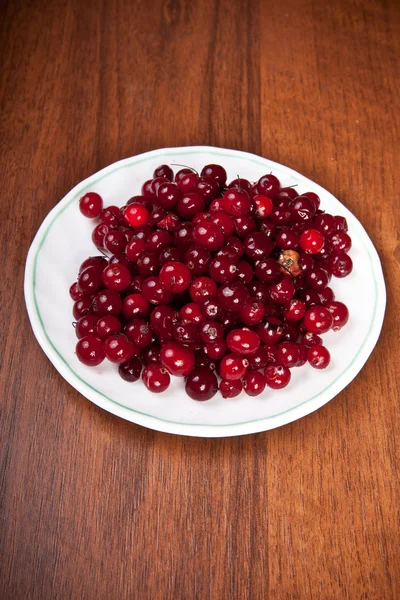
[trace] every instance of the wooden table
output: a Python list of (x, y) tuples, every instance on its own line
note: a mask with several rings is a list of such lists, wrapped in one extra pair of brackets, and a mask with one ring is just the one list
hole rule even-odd
[[(2, 2), (1, 36), (1, 243), (3, 267), (1, 273), (1, 467), (0, 596), (2, 600), (159, 600), (340, 600), (396, 600), (400, 599), (399, 474), (399, 323), (395, 300), (400, 288), (399, 265), (399, 111), (400, 3), (381, 0), (320, 2), (307, 0), (142, 1), (12, 0)], [(34, 234), (48, 211), (79, 181), (116, 160), (161, 146), (205, 144), (244, 149), (288, 165), (330, 189), (362, 221), (381, 255), (388, 291), (388, 307), (381, 339), (361, 374), (337, 398), (310, 416), (274, 431), (230, 439), (194, 439), (153, 432), (114, 417), (84, 399), (60, 377), (38, 346), (28, 323), (22, 289), (25, 257)]]

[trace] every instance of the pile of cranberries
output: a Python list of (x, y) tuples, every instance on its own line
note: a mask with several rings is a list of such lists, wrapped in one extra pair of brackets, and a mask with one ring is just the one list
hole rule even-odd
[(293, 187), (283, 187), (273, 174), (265, 174), (255, 184), (239, 177), (228, 184), (226, 170), (218, 164), (209, 164), (199, 174), (192, 168), (183, 168), (175, 174), (167, 164), (156, 168), (152, 178), (143, 184), (140, 194), (129, 199), (124, 207), (110, 206), (103, 208), (102, 196), (90, 191), (78, 201), (82, 215), (97, 221), (91, 237), (101, 255), (87, 258), (81, 265), (77, 281), (70, 287), (77, 338), (76, 355), (87, 366), (98, 366), (105, 358), (118, 365), (119, 376), (130, 382), (140, 379), (151, 392), (162, 392), (168, 388), (171, 375), (185, 378), (186, 393), (195, 400), (204, 401), (213, 397), (219, 388), (224, 399), (236, 396), (243, 390), (252, 397), (261, 394), (265, 388), (280, 389), (289, 384), (292, 368), (308, 364), (317, 369), (324, 369), (330, 363), (330, 355), (319, 336), (332, 329), (339, 330), (347, 323), (349, 315), (345, 305), (337, 301), (329, 284), (332, 276), (343, 278), (352, 272), (352, 260), (348, 255), (351, 243), (345, 218), (329, 214), (320, 209), (320, 199), (313, 191), (299, 195)]

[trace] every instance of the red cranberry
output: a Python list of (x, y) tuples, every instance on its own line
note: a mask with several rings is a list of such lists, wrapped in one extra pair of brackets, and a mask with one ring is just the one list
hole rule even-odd
[(112, 205), (102, 210), (99, 216), (99, 220), (100, 224), (105, 224), (113, 228), (117, 228), (120, 224), (120, 217), (121, 215), (118, 207)]
[(93, 295), (97, 293), (103, 287), (102, 274), (101, 267), (96, 266), (92, 265), (87, 267), (79, 274), (78, 279), (78, 288), (82, 295)]
[(318, 306), (314, 306), (308, 310), (304, 317), (304, 325), (307, 331), (318, 334), (325, 333), (330, 330), (333, 324), (333, 318), (330, 312), (326, 307)]
[(265, 312), (264, 304), (259, 300), (255, 298), (248, 300), (240, 310), (239, 313), (239, 318), (245, 325), (252, 326), (256, 325), (261, 322), (264, 316)]
[(316, 208), (314, 202), (306, 196), (298, 196), (293, 202), (291, 208), (292, 217), (293, 221), (298, 222), (302, 222), (309, 221), (315, 216)]
[(198, 344), (200, 341), (199, 327), (195, 323), (183, 321), (179, 321), (173, 325), (173, 334), (176, 341), (186, 345), (189, 344)]
[(305, 277), (305, 282), (308, 287), (314, 290), (320, 291), (324, 289), (328, 284), (329, 278), (325, 270), (318, 267), (306, 272)]
[(314, 333), (306, 332), (301, 336), (300, 340), (300, 344), (305, 346), (309, 348), (315, 345), (321, 345), (322, 343), (322, 338), (315, 334)]
[(182, 250), (186, 250), (193, 245), (193, 235), (192, 235), (194, 227), (192, 223), (184, 223), (176, 228), (174, 231), (174, 242), (178, 249)]
[(224, 235), (220, 227), (214, 223), (210, 222), (203, 222), (195, 225), (193, 229), (193, 239), (196, 244), (205, 248), (210, 251), (215, 251), (219, 249), (223, 245), (224, 241)]
[(196, 183), (195, 190), (198, 194), (202, 195), (207, 202), (209, 202), (216, 198), (220, 194), (220, 189), (218, 183), (214, 178), (206, 176), (201, 176), (203, 177), (199, 177)]
[(264, 259), (270, 255), (274, 247), (274, 244), (268, 236), (264, 233), (259, 232), (255, 232), (248, 235), (245, 240), (244, 245), (246, 255), (251, 259), (255, 261), (260, 259)]
[(112, 264), (104, 269), (102, 276), (102, 280), (104, 284), (108, 289), (112, 289), (117, 291), (121, 291), (127, 288), (131, 281), (131, 276), (129, 271), (127, 267), (122, 264)]
[(205, 351), (211, 360), (219, 360), (223, 358), (223, 356), (225, 356), (227, 348), (226, 343), (222, 340), (217, 342), (213, 343), (206, 344), (205, 349)]
[(105, 340), (104, 344), (105, 354), (108, 359), (109, 360), (114, 363), (119, 364), (123, 363), (127, 361), (134, 355), (135, 351), (135, 347), (129, 339), (123, 334), (116, 334), (110, 336)]
[(149, 276), (158, 274), (160, 267), (159, 261), (156, 253), (143, 252), (137, 261), (137, 270), (139, 274), (144, 277), (149, 277)]
[(328, 244), (333, 252), (343, 252), (348, 253), (352, 246), (352, 241), (349, 235), (342, 231), (336, 231), (327, 238)]
[(204, 166), (200, 174), (202, 177), (206, 176), (216, 180), (219, 186), (222, 187), (225, 185), (227, 178), (227, 174), (225, 170), (221, 165), (215, 164), (209, 164)]
[(256, 370), (248, 370), (243, 378), (243, 388), (247, 395), (252, 396), (257, 396), (261, 394), (264, 390), (266, 385), (264, 375), (263, 377), (262, 373)]
[(191, 371), (187, 377), (185, 387), (186, 392), (193, 400), (200, 401), (205, 401), (211, 399), (218, 392), (218, 383), (216, 375), (213, 372), (206, 368), (197, 368)]
[(200, 325), (200, 338), (203, 344), (211, 344), (223, 341), (224, 337), (224, 329), (221, 323), (217, 321), (208, 319), (203, 321)]
[(223, 195), (222, 200), (222, 205), (224, 212), (230, 215), (235, 217), (239, 217), (248, 214), (250, 210), (251, 204), (251, 199), (246, 191), (232, 188), (227, 190)]
[(234, 278), (238, 281), (246, 285), (252, 281), (253, 275), (253, 269), (251, 265), (245, 260), (241, 260), (237, 265), (236, 277)]
[(77, 322), (75, 328), (75, 332), (78, 339), (80, 339), (90, 334), (92, 334), (98, 337), (102, 337), (97, 333), (97, 325), (98, 317), (92, 314), (88, 314), (81, 317)]
[(95, 218), (99, 216), (102, 210), (103, 206), (103, 202), (102, 197), (98, 194), (94, 192), (87, 192), (84, 196), (80, 198), (79, 203), (79, 207), (81, 212), (85, 217), (90, 218)]
[(348, 227), (347, 220), (344, 218), (346, 217), (338, 216), (334, 216), (335, 228), (336, 226), (336, 231), (341, 231), (346, 232), (348, 231)]
[(270, 362), (270, 358), (265, 346), (260, 346), (256, 351), (247, 357), (249, 364), (249, 369), (259, 369), (263, 368)]
[(298, 345), (292, 342), (283, 342), (277, 345), (276, 352), (276, 359), (278, 363), (282, 366), (290, 368), (294, 366), (298, 363), (300, 356)]
[(184, 262), (192, 274), (197, 275), (202, 275), (208, 272), (209, 267), (211, 260), (211, 254), (204, 248), (200, 246), (193, 246), (187, 250), (184, 256)]
[(128, 382), (135, 382), (140, 378), (140, 374), (142, 369), (142, 365), (140, 360), (136, 357), (133, 357), (126, 362), (119, 365), (118, 370), (120, 377), (124, 380)]
[(161, 365), (157, 363), (152, 363), (145, 366), (142, 373), (142, 380), (144, 384), (148, 390), (154, 393), (160, 393), (165, 391), (169, 387), (170, 383), (170, 376), (166, 369)]
[(306, 303), (299, 299), (292, 299), (284, 309), (284, 317), (289, 321), (295, 322), (299, 321), (303, 318), (307, 308)]
[(175, 342), (168, 342), (161, 348), (160, 355), (161, 364), (170, 374), (183, 377), (187, 376), (194, 367), (195, 361), (193, 352), (187, 348)]
[(193, 302), (185, 305), (181, 308), (179, 313), (182, 320), (188, 322), (192, 322), (197, 325), (203, 321), (204, 317), (201, 310), (201, 305), (197, 303)]
[(288, 278), (283, 278), (282, 280), (274, 285), (270, 286), (269, 290), (269, 294), (272, 301), (279, 304), (284, 304), (290, 301), (294, 297), (295, 293), (295, 287), (292, 279)]
[(141, 318), (135, 318), (126, 325), (124, 329), (124, 333), (133, 344), (139, 348), (143, 348), (147, 346), (151, 343), (153, 334), (152, 330), (148, 322)]
[(320, 304), (322, 305), (326, 305), (335, 300), (335, 295), (333, 291), (330, 287), (327, 287), (323, 289), (318, 291), (318, 295), (320, 300)]
[(92, 307), (93, 313), (99, 316), (111, 315), (118, 316), (122, 309), (122, 301), (120, 295), (114, 290), (110, 290), (106, 289), (98, 293), (93, 300)]
[(142, 318), (147, 317), (150, 313), (150, 304), (148, 300), (141, 294), (131, 294), (124, 298), (122, 306), (122, 312), (125, 319), (130, 320), (136, 317), (140, 317)]
[(226, 284), (222, 285), (218, 291), (218, 298), (223, 309), (234, 312), (238, 312), (245, 304), (249, 298), (249, 293), (246, 287), (243, 283), (239, 282), (231, 282)]
[(178, 248), (172, 246), (170, 247), (162, 248), (159, 254), (159, 262), (161, 266), (162, 266), (169, 262), (174, 261), (179, 261), (180, 257), (180, 254)]
[(267, 219), (271, 213), (273, 209), (273, 202), (269, 197), (261, 195), (256, 195), (253, 199), (253, 208), (254, 206), (253, 213), (255, 218), (261, 220)]
[(158, 167), (154, 170), (153, 177), (154, 178), (162, 177), (172, 181), (173, 177), (173, 171), (170, 166), (163, 164)]
[(257, 227), (255, 220), (248, 214), (242, 216), (234, 218), (234, 222), (236, 233), (239, 238), (244, 239), (250, 234), (256, 231)]
[(216, 320), (222, 320), (223, 311), (219, 301), (215, 298), (211, 298), (203, 302), (200, 306), (201, 313), (204, 318)]
[(280, 323), (275, 324), (267, 321), (258, 325), (256, 331), (260, 338), (264, 343), (268, 345), (272, 345), (278, 342), (282, 338), (283, 334), (283, 329)]
[(76, 354), (79, 360), (84, 364), (88, 366), (96, 366), (102, 363), (106, 355), (104, 346), (103, 342), (99, 338), (92, 334), (90, 334), (78, 340), (76, 347)]
[(160, 363), (160, 346), (156, 343), (152, 343), (147, 346), (142, 350), (141, 357), (143, 364), (147, 365), (153, 363)]
[(257, 278), (261, 281), (269, 284), (273, 284), (278, 282), (282, 277), (281, 269), (279, 264), (272, 258), (268, 258), (257, 261), (255, 268), (255, 274)]
[(331, 254), (327, 260), (326, 265), (331, 273), (336, 277), (343, 278), (347, 276), (351, 273), (353, 269), (353, 265), (352, 260), (346, 253), (342, 252), (336, 252), (338, 253)]
[(259, 348), (260, 344), (260, 338), (257, 333), (249, 329), (244, 328), (240, 329), (235, 329), (229, 332), (226, 338), (227, 345), (231, 352), (236, 353), (242, 355), (252, 354)]
[(307, 253), (311, 254), (315, 254), (321, 251), (324, 245), (324, 236), (320, 232), (315, 229), (307, 229), (301, 234), (299, 242), (302, 249)]
[(240, 379), (231, 381), (222, 379), (220, 383), (220, 391), (223, 398), (233, 398), (237, 396), (241, 393), (242, 389), (242, 383)]
[(205, 206), (205, 202), (203, 196), (197, 193), (191, 192), (183, 195), (179, 200), (176, 207), (176, 211), (178, 215), (182, 218), (187, 220), (191, 220), (196, 214), (200, 213), (204, 210)]
[(176, 314), (172, 307), (166, 305), (162, 305), (155, 308), (152, 312), (150, 316), (150, 323), (152, 327), (159, 335), (163, 334), (167, 331), (171, 331), (171, 338), (172, 336), (172, 328), (174, 323), (177, 319)]
[(167, 263), (161, 268), (159, 276), (160, 285), (165, 289), (175, 294), (185, 291), (189, 287), (191, 280), (190, 270), (183, 263), (174, 261), (174, 262)]
[(152, 304), (156, 305), (160, 305), (169, 304), (173, 299), (173, 294), (162, 286), (160, 282), (160, 278), (157, 276), (153, 276), (144, 280), (142, 287), (142, 293), (145, 298)]
[(267, 386), (275, 390), (282, 389), (288, 385), (290, 381), (291, 377), (290, 370), (286, 367), (280, 365), (270, 364), (265, 368), (264, 373), (265, 381)]
[(221, 256), (213, 259), (210, 264), (209, 270), (209, 274), (212, 279), (218, 283), (227, 283), (235, 278), (237, 273), (237, 268), (235, 264), (233, 264), (232, 260), (226, 256)]
[(222, 378), (231, 381), (237, 380), (242, 378), (245, 374), (247, 370), (248, 366), (248, 361), (240, 355), (232, 353), (225, 355), (221, 361), (220, 366), (220, 374)]
[(284, 226), (279, 232), (276, 237), (275, 243), (277, 247), (284, 250), (287, 249), (297, 249), (299, 245), (299, 237), (295, 232), (288, 228)]
[(120, 320), (116, 316), (110, 315), (106, 315), (97, 320), (97, 335), (103, 342), (108, 336), (120, 333), (122, 328)]
[(198, 277), (191, 282), (190, 289), (190, 295), (193, 301), (198, 303), (202, 303), (207, 299), (216, 297), (218, 289), (216, 284), (213, 280), (208, 277)]
[(345, 304), (341, 302), (336, 301), (332, 301), (324, 306), (329, 310), (332, 316), (333, 320), (332, 330), (336, 331), (340, 330), (342, 327), (346, 325), (349, 319), (349, 312)]
[(326, 347), (321, 345), (317, 345), (308, 349), (307, 359), (311, 366), (317, 369), (325, 369), (329, 365), (330, 361), (330, 354)]
[(185, 193), (196, 192), (197, 190), (197, 184), (199, 177), (197, 173), (189, 172), (181, 173), (185, 170), (183, 169), (176, 174), (183, 173), (177, 181), (177, 185), (180, 190)]
[(314, 218), (313, 223), (313, 228), (319, 231), (323, 236), (327, 237), (334, 232), (336, 227), (334, 218), (332, 215), (325, 213), (319, 214)]
[(271, 198), (274, 198), (278, 194), (280, 187), (280, 183), (277, 177), (271, 174), (268, 174), (263, 176), (258, 180), (257, 187), (258, 192)]
[(308, 198), (314, 203), (316, 211), (317, 209), (318, 211), (320, 204), (320, 199), (318, 195), (316, 193), (312, 192), (307, 192), (302, 195), (302, 196), (306, 196)]
[(124, 212), (124, 217), (131, 227), (141, 227), (147, 224), (149, 220), (150, 214), (148, 210), (144, 205), (133, 203), (127, 206)]
[(212, 214), (212, 222), (219, 226), (221, 228), (224, 235), (227, 238), (233, 234), (235, 230), (235, 226), (233, 220), (229, 215), (222, 211), (217, 211)]

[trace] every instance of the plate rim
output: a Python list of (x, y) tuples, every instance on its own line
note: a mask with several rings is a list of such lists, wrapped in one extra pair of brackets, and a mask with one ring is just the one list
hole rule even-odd
[[(287, 166), (254, 154), (238, 150), (208, 146), (182, 146), (184, 147), (160, 148), (123, 159), (105, 167), (78, 183), (55, 205), (42, 222), (29, 248), (25, 267), (24, 288), (25, 300), (30, 321), (35, 337), (50, 361), (64, 379), (90, 401), (111, 413), (130, 421), (163, 432), (202, 437), (227, 437), (265, 431), (284, 425), (315, 411), (331, 400), (351, 382), (359, 373), (376, 345), (383, 324), (386, 302), (386, 291), (381, 262), (375, 247), (365, 229), (355, 215), (327, 190), (315, 182)], [(314, 396), (297, 405), (277, 414), (239, 423), (223, 424), (204, 424), (182, 423), (153, 416), (120, 404), (96, 389), (75, 373), (73, 369), (58, 350), (48, 336), (42, 321), (35, 294), (37, 258), (52, 224), (77, 197), (88, 188), (118, 170), (156, 157), (183, 153), (188, 154), (206, 153), (222, 156), (236, 156), (260, 164), (264, 163), (269, 168), (283, 169), (296, 178), (329, 196), (336, 201), (358, 226), (361, 241), (367, 244), (366, 249), (373, 268), (373, 277), (376, 288), (374, 314), (371, 320), (369, 330), (360, 349), (346, 369), (326, 388)]]

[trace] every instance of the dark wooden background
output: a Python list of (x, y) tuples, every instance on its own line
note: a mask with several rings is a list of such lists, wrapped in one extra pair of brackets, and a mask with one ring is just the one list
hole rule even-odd
[[(400, 287), (399, 202), (399, 120), (400, 4), (395, 0), (280, 0), (104, 1), (87, 0), (13, 0), (1, 2), (0, 55), (2, 61), (0, 98), (1, 240), (1, 393), (0, 600), (193, 600), (339, 600), (396, 600), (400, 599), (399, 346), (398, 296)], [(312, 415), (274, 431), (232, 439), (190, 439), (154, 432), (116, 418), (86, 401), (59, 376), (36, 343), (27, 318), (22, 291), (24, 263), (29, 244), (46, 214), (77, 182), (118, 159), (163, 146), (208, 144), (247, 150), (289, 165), (336, 194), (364, 224), (381, 255), (388, 289), (388, 307), (381, 339), (361, 374), (336, 399)]]

